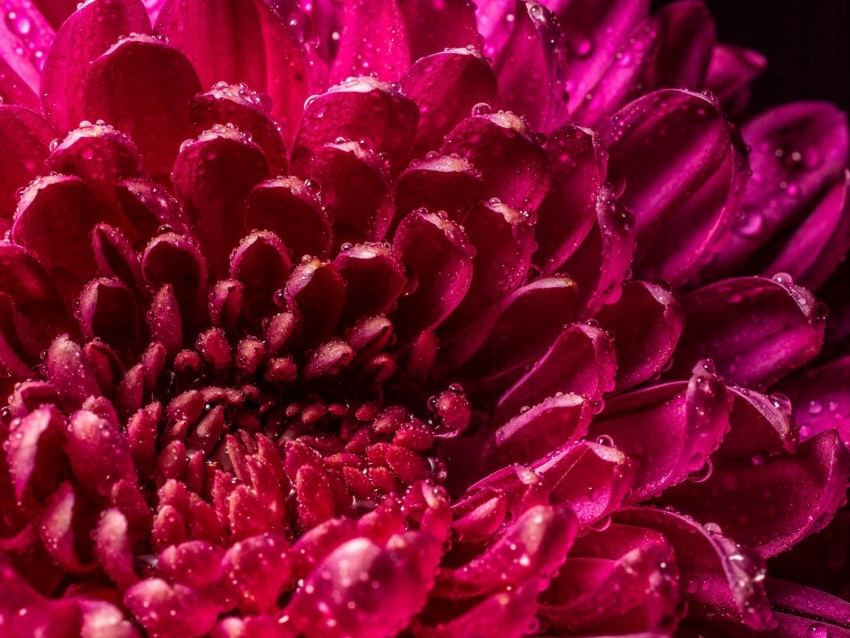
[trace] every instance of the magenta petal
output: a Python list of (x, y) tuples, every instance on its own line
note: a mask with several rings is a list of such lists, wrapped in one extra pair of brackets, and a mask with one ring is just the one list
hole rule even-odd
[(93, 539), (95, 543), (95, 552), (102, 567), (112, 580), (121, 587), (129, 586), (138, 580), (133, 564), (133, 556), (128, 531), (128, 520), (122, 512), (114, 507), (103, 512), (93, 533)]
[(47, 375), (47, 379), (62, 398), (64, 403), (72, 407), (79, 407), (87, 398), (100, 396), (101, 392), (93, 371), (80, 347), (66, 335), (62, 335), (53, 341), (47, 353), (45, 362)]
[(90, 599), (78, 599), (77, 603), (82, 617), (81, 638), (138, 638), (142, 638), (141, 632), (130, 621), (125, 618), (124, 612), (115, 605), (104, 600)]
[(227, 256), (245, 230), (244, 223), (238, 209), (251, 189), (269, 176), (267, 164), (260, 147), (236, 129), (224, 126), (215, 126), (198, 137), (197, 141), (184, 144), (174, 164), (172, 178), (177, 196), (181, 199), (201, 243), (201, 249), (206, 257), (213, 277), (221, 279), (227, 271)]
[[(35, 71), (35, 67), (30, 64), (28, 60), (23, 59), (17, 60), (11, 60), (16, 65), (12, 67), (6, 59), (0, 57), (0, 97), (4, 104), (21, 106), (37, 112), (40, 108), (40, 101), (37, 94), (38, 75)], [(31, 87), (22, 77), (26, 77), (36, 85)]]
[(305, 579), (305, 585), (297, 590), (286, 610), (291, 619), (305, 636), (335, 638), (354, 636), (365, 638), (383, 638), (399, 632), (424, 605), (432, 577), (431, 572), (438, 558), (435, 540), (423, 533), (411, 532), (403, 535), (393, 536), (385, 550), (365, 538), (356, 538), (341, 545), (327, 556), (317, 568)]
[(124, 604), (137, 621), (150, 635), (161, 636), (183, 636), (187, 638), (195, 638), (206, 635), (212, 628), (220, 611), (220, 607), (209, 599), (193, 589), (180, 584), (171, 585), (159, 578), (150, 578), (141, 581), (126, 590), (124, 594)]
[(832, 638), (848, 638), (850, 634), (850, 605), (847, 601), (801, 585), (771, 578), (766, 581), (766, 588), (778, 621), (778, 627), (771, 635), (777, 638), (790, 638), (799, 636), (820, 634)]
[(4, 448), (10, 476), (13, 482), (17, 500), (22, 501), (25, 494), (32, 494), (37, 498), (43, 498), (52, 492), (58, 485), (64, 462), (63, 455), (61, 451), (65, 436), (65, 420), (55, 407), (47, 405), (33, 411), (13, 426)]
[(422, 155), (426, 151), (438, 148), (444, 136), (470, 113), (476, 105), (493, 105), (497, 96), (497, 80), (491, 68), (477, 51), (462, 48), (435, 53), (416, 61), (400, 80), (402, 90), (419, 106), (419, 120), (415, 143), (416, 155)]
[(151, 302), (149, 313), (146, 318), (150, 327), (152, 339), (164, 346), (170, 356), (176, 355), (183, 343), (182, 322), (178, 305), (171, 286), (166, 284), (155, 294)]
[(662, 500), (704, 522), (713, 522), (737, 540), (753, 548), (763, 557), (771, 557), (788, 549), (810, 534), (820, 531), (832, 518), (844, 499), (847, 481), (850, 476), (850, 456), (834, 431), (827, 431), (813, 437), (801, 445), (795, 454), (786, 454), (764, 460), (752, 457), (717, 463), (708, 479), (700, 483), (686, 483), (665, 494)]
[(799, 372), (783, 381), (777, 388), (791, 399), (796, 423), (800, 426), (800, 438), (804, 440), (826, 430), (835, 429), (846, 446), (850, 447), (850, 356), (846, 356), (822, 366)]
[(184, 53), (196, 70), (203, 87), (207, 88), (219, 81), (230, 83), (243, 82), (256, 91), (264, 91), (266, 87), (266, 56), (260, 19), (254, 0), (220, 0), (216, 2), (206, 2), (202, 0), (167, 0), (159, 12), (155, 27), (156, 34), (166, 37), (169, 44)]
[(90, 540), (82, 537), (79, 532), (81, 516), (86, 504), (83, 498), (77, 493), (69, 482), (64, 482), (58, 488), (46, 501), (38, 521), (38, 534), (49, 557), (63, 570), (76, 574), (83, 574), (93, 571), (96, 565), (81, 556), (81, 550)]
[(608, 187), (601, 187), (595, 195), (595, 222), (583, 242), (559, 268), (559, 272), (566, 273), (577, 282), (581, 294), (582, 318), (592, 317), (604, 303), (608, 303), (617, 299), (624, 279), (629, 275), (635, 246), (634, 217), (614, 197)]
[(463, 227), (475, 251), (472, 281), (464, 299), (439, 332), (443, 338), (450, 338), (462, 332), (481, 317), (484, 312), (495, 305), (523, 282), (531, 264), (531, 256), (535, 247), (533, 227), (528, 218), (505, 204), (488, 201), (477, 205), (463, 222)]
[(823, 339), (825, 318), (822, 310), (808, 291), (792, 284), (788, 275), (778, 275), (773, 279), (750, 277), (722, 281), (694, 291), (682, 299), (686, 326), (674, 359), (673, 375), (683, 375), (699, 358), (711, 357), (726, 381), (758, 389), (767, 387), (813, 358), (819, 352)]
[(299, 314), (304, 331), (304, 340), (313, 345), (326, 339), (333, 333), (341, 314), (345, 299), (345, 282), (336, 269), (333, 263), (313, 259), (301, 263), (293, 270), (284, 290), (284, 297), (289, 308)]
[(617, 367), (616, 390), (622, 391), (642, 383), (660, 372), (670, 359), (683, 329), (683, 313), (677, 300), (670, 291), (661, 285), (639, 281), (624, 283), (620, 298), (615, 302), (603, 307), (596, 318), (602, 328), (613, 333)]
[(42, 99), (47, 117), (63, 132), (75, 128), (84, 117), (84, 83), (91, 63), (105, 52), (122, 36), (128, 36), (132, 33), (147, 34), (151, 31), (150, 24), (144, 5), (138, 0), (109, 0), (82, 4), (59, 29), (45, 60), (41, 84)]
[(569, 125), (557, 129), (549, 135), (544, 147), (550, 159), (554, 173), (553, 183), (537, 212), (535, 236), (539, 246), (534, 256), (535, 263), (548, 274), (556, 271), (579, 246), (590, 232), (597, 217), (595, 193), (606, 177), (608, 156), (595, 132), (578, 126)]
[[(182, 209), (174, 197), (164, 188), (148, 179), (125, 179), (115, 185), (117, 196), (126, 217), (140, 238), (146, 241), (156, 235), (169, 230), (183, 234), (188, 232), (188, 223)], [(135, 244), (136, 249), (140, 249), (143, 244)]]
[[(331, 82), (337, 83), (353, 76), (362, 76), (373, 72), (387, 81), (396, 81), (407, 69), (410, 63), (410, 48), (402, 3), (397, 0), (354, 0), (344, 4), (339, 48), (330, 75)], [(385, 34), (378, 47), (372, 36), (376, 31)]]
[(114, 280), (101, 278), (92, 280), (84, 287), (79, 299), (79, 317), (84, 337), (88, 339), (99, 338), (120, 352), (124, 352), (128, 348), (136, 347), (139, 334), (139, 325), (136, 300), (133, 290), (122, 283)]
[(38, 348), (27, 321), (16, 310), (13, 299), (5, 293), (0, 293), (0, 368), (6, 377), (21, 381), (31, 378), (33, 374), (33, 370), (27, 362), (32, 361), (32, 357)]
[(553, 578), (549, 587), (541, 596), (541, 614), (556, 628), (571, 635), (611, 633), (618, 634), (666, 628), (676, 613), (676, 608), (680, 603), (678, 574), (672, 549), (660, 533), (647, 529), (615, 524), (602, 531), (579, 537), (571, 549), (569, 559)]
[(481, 198), (483, 188), (480, 172), (466, 159), (432, 153), (429, 159), (422, 161), (414, 160), (409, 167), (402, 172), (395, 185), (394, 193), (397, 221), (414, 210), (422, 208), (432, 212), (444, 211), (453, 222), (462, 223), (474, 206)]
[(757, 250), (783, 230), (802, 221), (826, 188), (839, 179), (848, 162), (848, 127), (846, 114), (831, 104), (818, 102), (801, 102), (784, 105), (766, 112), (749, 122), (742, 130), (743, 137), (752, 148), (750, 162), (753, 173), (747, 184), (734, 232), (710, 266), (714, 274), (726, 274), (739, 269)]
[(372, 77), (367, 76), (351, 79), (307, 101), (295, 140), (292, 161), (294, 166), (326, 144), (335, 142), (340, 138), (357, 142), (363, 139), (363, 146), (373, 149), (377, 153), (386, 153), (392, 175), (396, 175), (404, 168), (414, 139), (418, 117), (418, 109), (415, 103), (390, 85)]
[(539, 404), (522, 412), (493, 432), (491, 446), (488, 455), (489, 464), (495, 467), (500, 467), (513, 463), (526, 464), (543, 456), (552, 450), (566, 446), (585, 435), (592, 416), (591, 406), (585, 399), (576, 394), (562, 394), (544, 400)]
[(546, 505), (539, 505), (526, 510), (500, 538), (465, 565), (455, 568), (442, 568), (439, 573), (434, 595), (449, 598), (467, 598), (488, 593), (510, 584), (519, 584), (527, 579), (551, 572), (563, 562), (577, 532), (576, 518), (569, 511)]
[(92, 234), (92, 245), (95, 262), (101, 274), (114, 278), (132, 288), (144, 289), (140, 265), (137, 259), (137, 254), (122, 232), (118, 229), (106, 224), (97, 224)]
[(275, 297), (276, 291), (283, 288), (287, 282), (291, 266), (286, 248), (276, 235), (268, 231), (254, 231), (241, 241), (233, 254), (230, 264), (230, 277), (243, 284), (243, 296), (248, 318), (255, 328), (260, 327), (262, 319), (276, 314)]
[(526, 117), (535, 130), (547, 131), (562, 121), (565, 109), (564, 90), (566, 71), (566, 58), (563, 37), (557, 19), (544, 5), (533, 0), (517, 1), (513, 30), (510, 37), (496, 59), (495, 70), (498, 78), (500, 105)]
[(638, 247), (635, 270), (641, 277), (665, 279), (675, 286), (682, 284), (702, 265), (733, 222), (736, 202), (746, 168), (742, 146), (736, 134), (713, 103), (703, 95), (677, 90), (662, 90), (641, 98), (624, 107), (614, 118), (606, 137), (611, 153), (611, 165), (622, 171), (627, 185), (621, 201), (635, 216)]
[(16, 192), (27, 185), (45, 169), (44, 163), (48, 153), (48, 145), (54, 136), (52, 128), (43, 118), (27, 109), (0, 103), (0, 143), (5, 148), (3, 161), (0, 165), (0, 225), (6, 230), (16, 205)]
[(230, 593), (234, 595), (240, 608), (247, 612), (273, 612), (277, 607), (276, 602), (281, 590), (290, 578), (291, 564), (288, 555), (289, 544), (284, 537), (273, 534), (265, 534), (240, 541), (231, 546), (222, 559), (220, 576)]
[(601, 444), (582, 441), (574, 445), (556, 451), (542, 458), (531, 467), (550, 491), (550, 498), (553, 503), (567, 507), (574, 512), (582, 527), (603, 519), (619, 508), (630, 493), (635, 475), (636, 467), (623, 452), (616, 448)]
[(80, 484), (93, 496), (107, 497), (116, 481), (124, 480), (134, 484), (136, 478), (136, 474), (132, 459), (125, 443), (124, 437), (115, 424), (86, 410), (75, 412), (69, 422), (66, 448), (73, 472)]
[(519, 117), (511, 113), (475, 114), (460, 122), (448, 135), (440, 150), (446, 154), (457, 153), (468, 159), (482, 171), (485, 198), (495, 197), (512, 207), (521, 210), (535, 210), (543, 200), (552, 180), (552, 170), (547, 156), (537, 143), (530, 138), (531, 131)]
[[(706, 463), (709, 456), (717, 447), (729, 427), (729, 409), (725, 387), (711, 367), (704, 362), (697, 365), (689, 382), (676, 382), (636, 391), (610, 400), (604, 411), (593, 423), (590, 430), (590, 436), (607, 436), (639, 466), (630, 502), (638, 502), (681, 482), (692, 472), (699, 471)], [(654, 445), (650, 442), (662, 439), (666, 442), (662, 446)]]
[(686, 517), (660, 509), (635, 507), (626, 509), (615, 515), (615, 522), (648, 528), (662, 533), (673, 548), (690, 613), (693, 617), (729, 620), (736, 623), (743, 623), (750, 628), (758, 631), (772, 628), (775, 624), (763, 586), (764, 571), (758, 557), (726, 537), (702, 527)]
[(131, 136), (142, 154), (152, 175), (157, 178), (167, 178), (182, 141), (191, 136), (190, 100), (202, 90), (191, 63), (179, 52), (153, 37), (137, 35), (123, 39), (90, 64), (83, 89), (83, 103), (82, 114), (90, 120), (102, 119)]
[(578, 310), (578, 291), (574, 282), (564, 276), (538, 279), (516, 290), (488, 313), (461, 338), (441, 353), (443, 368), (457, 370), (452, 374), (467, 380), (478, 389), (508, 384), (520, 376), (523, 367), (539, 359), (553, 343), (565, 325), (575, 320)]
[(411, 293), (399, 300), (398, 306), (392, 316), (393, 322), (406, 339), (423, 331), (431, 329), (440, 324), (458, 305), (469, 288), (472, 277), (472, 263), (474, 251), (461, 227), (435, 214), (415, 211), (402, 219), (394, 240), (394, 247), (403, 263), (409, 270), (408, 278), (412, 285)]
[(562, 393), (572, 393), (586, 396), (590, 402), (600, 401), (603, 393), (613, 388), (613, 378), (618, 366), (611, 341), (602, 330), (585, 324), (576, 324), (563, 330), (548, 350), (523, 377), (504, 393), (494, 412), (494, 421), (502, 422), (519, 413), (523, 407), (535, 405), (544, 399)]
[(400, 2), (407, 28), (411, 61), (417, 61), (426, 56), (452, 48), (480, 48), (482, 41), (476, 27), (476, 5), (470, 0), (450, 0), (437, 3), (429, 0), (415, 0)]
[(780, 253), (762, 272), (769, 275), (779, 272), (787, 272), (799, 284), (816, 290), (825, 282), (843, 260), (850, 247), (850, 172), (845, 171), (844, 179), (834, 187), (829, 192), (787, 241)]
[(344, 280), (346, 287), (346, 303), (343, 313), (345, 323), (361, 317), (380, 314), (388, 310), (396, 301), (403, 290), (406, 280), (403, 267), (395, 251), (383, 244), (366, 243), (355, 246), (338, 254), (334, 261), (334, 265)]
[(752, 460), (756, 463), (780, 453), (793, 453), (797, 446), (797, 432), (788, 403), (787, 398), (779, 394), (767, 396), (760, 393), (735, 386), (726, 389), (732, 396), (732, 410), (730, 414), (730, 428), (716, 454), (716, 459), (745, 459)]
[(762, 72), (767, 64), (767, 60), (757, 52), (739, 47), (723, 44), (717, 44), (713, 49), (704, 83), (706, 88), (714, 93), (721, 105), (724, 112), (737, 115), (745, 108), (749, 99), (749, 83)]

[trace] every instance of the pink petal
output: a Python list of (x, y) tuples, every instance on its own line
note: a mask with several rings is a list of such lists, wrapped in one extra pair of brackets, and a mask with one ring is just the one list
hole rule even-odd
[(818, 102), (802, 102), (784, 105), (766, 112), (748, 123), (741, 132), (751, 148), (750, 161), (753, 174), (748, 182), (733, 234), (710, 266), (712, 274), (725, 274), (739, 269), (763, 245), (783, 230), (801, 222), (825, 189), (839, 179), (848, 161), (848, 128), (846, 114), (830, 104)]
[(394, 240), (394, 248), (409, 271), (408, 278), (411, 283), (411, 293), (400, 299), (392, 318), (397, 330), (406, 338), (439, 325), (458, 305), (469, 288), (472, 277), (472, 260), (474, 253), (462, 228), (454, 223), (435, 214), (415, 211), (402, 219)]
[(150, 23), (143, 4), (138, 0), (112, 0), (108, 2), (94, 2), (83, 4), (60, 27), (45, 60), (41, 84), (42, 99), (47, 117), (63, 132), (75, 128), (86, 115), (84, 107), (84, 85), (91, 63), (104, 53), (122, 36), (128, 36), (132, 33), (150, 34)]
[(544, 147), (548, 155), (554, 171), (552, 186), (538, 209), (535, 236), (539, 246), (534, 256), (535, 263), (547, 274), (554, 272), (575, 252), (591, 231), (597, 218), (595, 193), (606, 177), (607, 167), (607, 154), (594, 131), (571, 125), (559, 128), (550, 134)]
[(21, 106), (37, 112), (40, 108), (40, 102), (36, 94), (37, 87), (32, 87), (23, 79), (22, 75), (26, 76), (37, 85), (38, 76), (34, 68), (25, 59), (13, 60), (17, 68), (11, 66), (7, 60), (0, 58), (0, 96), (4, 104)]
[(124, 594), (124, 604), (137, 621), (150, 635), (161, 636), (183, 636), (193, 638), (206, 635), (212, 628), (220, 611), (219, 606), (195, 590), (180, 584), (171, 585), (159, 578), (150, 578), (141, 581), (126, 590)]
[(114, 483), (122, 479), (132, 482), (136, 480), (136, 471), (123, 436), (115, 425), (89, 411), (83, 410), (74, 413), (69, 422), (66, 450), (75, 476), (81, 485), (92, 495), (104, 497), (108, 496)]
[(581, 244), (559, 268), (559, 272), (566, 273), (575, 280), (581, 293), (581, 318), (591, 318), (604, 304), (617, 300), (624, 279), (629, 275), (635, 246), (634, 217), (614, 197), (608, 187), (601, 187), (595, 194), (595, 211), (596, 219), (587, 236)]
[(591, 407), (585, 399), (576, 394), (563, 394), (543, 400), (540, 404), (523, 411), (493, 432), (490, 447), (487, 453), (489, 463), (494, 467), (502, 467), (511, 463), (526, 464), (545, 455), (550, 451), (566, 446), (585, 435), (592, 415)]
[(138, 630), (130, 621), (125, 618), (123, 611), (111, 603), (103, 600), (89, 599), (78, 599), (78, 603), (82, 617), (82, 626), (80, 632), (80, 638), (142, 638)]
[(93, 534), (93, 538), (95, 542), (95, 552), (103, 569), (118, 586), (123, 588), (132, 584), (138, 580), (133, 564), (134, 559), (128, 534), (128, 522), (125, 516), (118, 509), (110, 508), (103, 513)]
[(535, 247), (533, 227), (528, 217), (504, 204), (491, 201), (479, 203), (462, 223), (475, 252), (472, 281), (464, 299), (441, 329), (441, 335), (458, 335), (479, 319), (485, 312), (518, 287), (525, 279), (531, 264), (531, 256)]
[(523, 407), (535, 405), (544, 399), (563, 393), (571, 393), (586, 396), (591, 403), (600, 400), (603, 393), (613, 388), (613, 380), (617, 365), (612, 342), (602, 330), (588, 325), (576, 324), (563, 330), (548, 350), (521, 379), (503, 394), (494, 412), (494, 421), (502, 422), (519, 413)]
[(281, 124), (276, 123), (267, 112), (260, 96), (242, 85), (223, 85), (220, 81), (211, 90), (195, 97), (191, 105), (193, 122), (195, 123), (195, 133), (199, 134), (217, 124), (232, 124), (244, 132), (250, 133), (254, 141), (262, 150), (269, 167), (270, 175), (278, 175), (284, 173), (287, 167), (287, 154), (284, 142), (289, 136)]
[(661, 533), (673, 548), (690, 615), (696, 618), (721, 619), (744, 624), (755, 631), (771, 629), (775, 624), (763, 587), (764, 570), (758, 558), (726, 537), (702, 527), (689, 519), (674, 513), (651, 508), (628, 508), (615, 515), (615, 522), (651, 529)]
[(459, 340), (442, 353), (444, 367), (449, 370), (457, 369), (452, 375), (466, 379), (478, 389), (507, 384), (519, 377), (523, 367), (539, 359), (553, 343), (565, 325), (575, 320), (578, 309), (578, 291), (574, 282), (564, 277), (541, 278), (516, 290), (486, 315)]
[[(702, 362), (695, 367), (690, 382), (676, 382), (636, 391), (608, 401), (605, 411), (595, 420), (590, 429), (590, 437), (607, 436), (639, 466), (630, 502), (638, 502), (681, 482), (692, 472), (701, 470), (729, 427), (729, 409), (725, 387), (710, 365)], [(664, 440), (663, 446), (654, 442)]]
[(615, 524), (600, 532), (590, 533), (577, 539), (564, 566), (560, 569), (541, 598), (541, 615), (558, 630), (572, 634), (626, 633), (664, 629), (670, 625), (680, 601), (678, 574), (672, 549), (661, 534), (651, 530)]
[(292, 621), (307, 638), (323, 637), (332, 638), (355, 635), (364, 638), (382, 638), (397, 634), (424, 605), (431, 580), (431, 572), (439, 556), (433, 540), (420, 533), (414, 532), (391, 538), (385, 550), (364, 538), (358, 538), (344, 543), (326, 557), (322, 562), (305, 580), (305, 585), (297, 590), (286, 610)]
[(582, 528), (598, 521), (602, 521), (621, 506), (630, 493), (635, 476), (636, 466), (617, 448), (602, 444), (582, 441), (551, 453), (533, 464), (533, 469), (550, 491), (550, 498), (553, 503), (567, 507), (574, 512)]
[(45, 361), (47, 379), (62, 398), (64, 403), (73, 407), (79, 407), (87, 398), (100, 396), (101, 392), (91, 367), (79, 346), (66, 335), (62, 335), (54, 340), (47, 353)]
[(512, 207), (521, 210), (536, 210), (545, 196), (552, 179), (551, 168), (547, 156), (537, 143), (531, 139), (529, 127), (516, 115), (506, 112), (489, 114), (474, 114), (459, 123), (446, 137), (440, 151), (447, 154), (456, 153), (468, 159), (481, 170), (484, 184), (484, 198), (495, 197)]
[(778, 275), (773, 279), (750, 277), (722, 281), (694, 291), (682, 299), (686, 326), (674, 359), (673, 374), (682, 375), (698, 358), (711, 357), (722, 375), (730, 382), (758, 389), (769, 386), (811, 359), (818, 353), (822, 344), (825, 320), (822, 310), (808, 291), (792, 284), (788, 275)]
[(403, 92), (416, 102), (419, 108), (419, 120), (414, 147), (416, 155), (422, 156), (426, 151), (436, 149), (441, 145), (443, 137), (462, 120), (467, 117), (476, 105), (493, 105), (497, 96), (497, 81), (492, 69), (477, 51), (460, 48), (443, 51), (420, 59), (403, 75), (400, 81)]
[(775, 611), (779, 625), (773, 634), (778, 638), (789, 638), (806, 634), (813, 635), (819, 634), (836, 638), (847, 638), (850, 634), (850, 605), (846, 601), (799, 584), (769, 578), (766, 585), (771, 604)]
[(816, 290), (825, 282), (843, 260), (850, 247), (850, 172), (845, 171), (844, 179), (834, 187), (829, 192), (784, 244), (782, 251), (762, 272), (768, 274), (787, 272), (800, 284)]
[(287, 554), (289, 545), (285, 538), (272, 534), (266, 534), (243, 540), (232, 545), (222, 559), (220, 576), (230, 593), (234, 595), (240, 608), (247, 612), (274, 612), (277, 608), (276, 602), (284, 585), (289, 579), (291, 568), (290, 560)]
[(167, 178), (182, 141), (191, 136), (192, 129), (189, 105), (194, 95), (201, 92), (201, 86), (190, 62), (179, 52), (154, 37), (135, 35), (120, 41), (90, 64), (83, 87), (83, 103), (81, 114), (91, 120), (102, 119), (131, 136), (142, 154), (152, 175), (159, 179)]
[(733, 222), (736, 198), (742, 185), (746, 168), (743, 150), (737, 135), (712, 102), (700, 94), (677, 90), (662, 90), (632, 102), (615, 115), (606, 137), (611, 153), (611, 164), (621, 170), (626, 182), (626, 189), (621, 199), (622, 203), (635, 214), (638, 249), (636, 256), (636, 273), (645, 278), (662, 278), (677, 286), (686, 281), (706, 260)]
[(49, 557), (64, 571), (76, 574), (84, 574), (95, 570), (96, 564), (81, 556), (81, 549), (87, 549), (84, 554), (90, 554), (90, 547), (86, 547), (91, 541), (80, 531), (86, 524), (80, 520), (85, 514), (86, 503), (69, 482), (63, 482), (45, 503), (38, 520), (38, 534)]
[(423, 208), (432, 212), (444, 211), (453, 222), (462, 223), (476, 203), (480, 201), (483, 189), (480, 172), (466, 159), (433, 153), (432, 158), (421, 161), (414, 160), (411, 164), (399, 177), (395, 185), (394, 194), (397, 220), (418, 209)]
[(760, 54), (751, 50), (725, 44), (717, 44), (713, 49), (704, 83), (706, 88), (714, 94), (721, 104), (723, 111), (737, 116), (746, 106), (749, 99), (749, 83), (761, 74), (767, 64), (767, 60)]
[(24, 187), (45, 170), (45, 162), (48, 152), (48, 145), (54, 136), (52, 128), (44, 119), (27, 109), (7, 104), (0, 104), (0, 142), (6, 150), (4, 160), (0, 165), (0, 225), (7, 229), (16, 205), (16, 192)]
[(272, 231), (281, 239), (287, 248), (293, 261), (297, 262), (305, 255), (326, 258), (330, 249), (331, 235), (331, 225), (326, 211), (321, 205), (316, 192), (309, 185), (295, 177), (281, 177), (263, 182), (252, 189), (245, 201), (245, 227)]
[(542, 4), (532, 0), (517, 2), (513, 30), (510, 37), (496, 59), (495, 68), (499, 84), (499, 101), (502, 106), (526, 117), (535, 130), (548, 131), (562, 121), (566, 106), (564, 86), (567, 72), (564, 39), (556, 17)]
[(406, 165), (416, 130), (418, 115), (416, 104), (388, 84), (372, 77), (366, 76), (348, 80), (307, 101), (296, 136), (291, 164), (296, 165), (317, 151), (322, 146), (340, 139), (357, 141), (364, 140), (363, 146), (373, 149), (377, 153), (386, 153), (391, 173), (396, 176)]
[[(397, 81), (410, 65), (410, 47), (403, 8), (398, 0), (355, 0), (344, 4), (339, 47), (330, 75), (331, 82), (337, 83), (353, 76), (361, 76), (374, 73), (385, 81)], [(385, 35), (379, 43), (372, 36), (376, 31)]]
[(613, 303), (603, 307), (597, 316), (600, 326), (607, 331), (613, 332), (617, 367), (617, 391), (628, 389), (650, 379), (661, 371), (670, 359), (683, 329), (683, 312), (677, 300), (664, 286), (640, 281), (624, 283), (620, 298)]

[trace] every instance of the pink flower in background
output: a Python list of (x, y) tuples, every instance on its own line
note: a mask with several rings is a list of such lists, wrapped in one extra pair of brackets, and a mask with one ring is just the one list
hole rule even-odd
[(703, 3), (684, 0), (649, 16), (647, 2), (631, 0), (491, 1), (370, 0), (294, 2), (259, 0), (95, 0), (82, 4), (2, 0), (5, 25), (0, 32), (0, 225), (0, 367), (4, 373), (0, 468), (0, 634), (15, 637), (250, 637), (705, 636), (850, 636), (845, 494), (850, 468), (850, 357), (841, 344), (846, 312), (830, 320), (816, 293), (846, 305), (838, 269), (850, 246), (847, 117), (830, 104), (787, 104), (738, 125), (762, 57), (718, 42)]

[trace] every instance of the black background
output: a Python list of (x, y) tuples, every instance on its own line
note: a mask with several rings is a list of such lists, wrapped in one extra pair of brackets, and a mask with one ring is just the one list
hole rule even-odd
[[(705, 0), (716, 21), (719, 41), (753, 48), (767, 57), (768, 66), (765, 72), (753, 85), (752, 110), (757, 112), (777, 103), (803, 99), (817, 99), (835, 102), (846, 110), (850, 108), (850, 0)], [(653, 0), (654, 9), (669, 4), (669, 0)]]

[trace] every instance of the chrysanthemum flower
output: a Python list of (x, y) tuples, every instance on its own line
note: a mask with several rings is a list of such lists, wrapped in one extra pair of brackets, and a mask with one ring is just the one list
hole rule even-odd
[(825, 103), (788, 104), (737, 126), (752, 79), (765, 63), (757, 54), (716, 43), (710, 16), (700, 2), (682, 1), (650, 16), (643, 0), (482, 1), (374, 0), (291, 2), (264, 0), (91, 0), (74, 9), (61, 0), (2, 0), (5, 24), (0, 34), (0, 225), (0, 365), (4, 373), (0, 472), (0, 635), (14, 637), (313, 637), (644, 636), (850, 636), (846, 581), (846, 518), (839, 517), (815, 545), (799, 542), (825, 527), (843, 504), (850, 467), (850, 360), (837, 345), (821, 354), (827, 310), (811, 292), (826, 283), (850, 246), (846, 116)]

